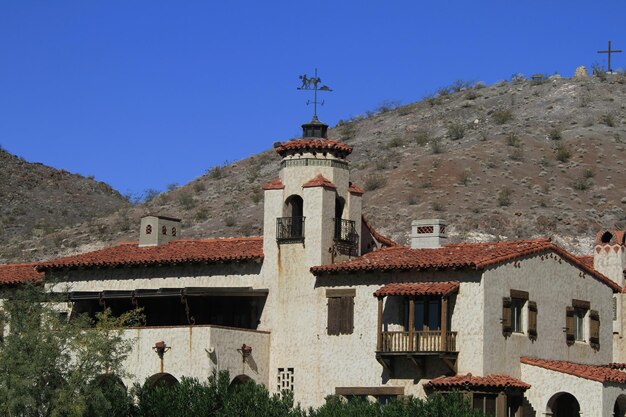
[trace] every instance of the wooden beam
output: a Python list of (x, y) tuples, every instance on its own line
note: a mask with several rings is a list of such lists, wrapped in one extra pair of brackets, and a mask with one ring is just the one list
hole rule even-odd
[(415, 303), (414, 297), (409, 297), (409, 308), (408, 335), (409, 339), (408, 344), (408, 350), (412, 352), (414, 349), (414, 340), (413, 342), (414, 334), (414, 329)]
[(440, 347), (441, 351), (445, 352), (448, 350), (447, 343), (447, 321), (448, 301), (448, 297), (442, 297), (441, 304), (441, 334)]
[(377, 351), (382, 351), (382, 327), (383, 305), (383, 297), (378, 297), (378, 310), (377, 331)]
[(496, 399), (496, 412), (495, 416), (498, 417), (507, 417), (507, 395), (502, 392), (500, 393), (499, 393)]
[(326, 297), (355, 297), (356, 295), (356, 290), (353, 288), (349, 288), (347, 289), (326, 289)]

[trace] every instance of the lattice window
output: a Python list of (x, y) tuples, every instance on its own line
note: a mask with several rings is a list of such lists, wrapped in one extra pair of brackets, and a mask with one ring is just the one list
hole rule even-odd
[(278, 368), (277, 387), (278, 392), (286, 391), (294, 391), (294, 368)]
[(445, 234), (446, 232), (446, 226), (444, 225), (440, 225), (440, 234)]
[(417, 227), (417, 233), (420, 234), (432, 234), (434, 231), (434, 226), (419, 226), (421, 227)]
[(147, 235), (150, 235), (152, 232), (152, 227), (151, 225), (147, 225), (146, 227), (146, 231), (145, 231)]
[(172, 230), (172, 236), (175, 237), (177, 236), (177, 231), (176, 227), (173, 227)]
[(163, 235), (167, 235), (167, 228), (166, 226), (162, 226), (162, 233)]

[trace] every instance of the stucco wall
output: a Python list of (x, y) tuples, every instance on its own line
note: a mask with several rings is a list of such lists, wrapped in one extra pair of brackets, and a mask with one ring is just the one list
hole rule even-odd
[[(516, 377), (520, 376), (519, 358), (525, 356), (594, 364), (606, 364), (612, 361), (612, 314), (611, 305), (612, 289), (586, 274), (581, 277), (581, 271), (555, 254), (533, 255), (521, 260), (507, 263), (485, 271), (483, 281), (485, 302), (483, 318), (485, 331), (484, 338), (484, 365), (483, 374), (495, 373), (506, 374)], [(534, 343), (528, 338), (527, 327), (527, 313), (523, 317), (524, 334), (513, 334), (506, 339), (502, 333), (502, 298), (510, 296), (511, 289), (529, 292), (529, 300), (537, 303), (538, 312), (537, 321), (538, 338)], [(566, 307), (572, 305), (572, 298), (590, 302), (591, 310), (598, 310), (600, 315), (600, 351), (593, 350), (589, 343), (589, 331), (588, 318), (585, 326), (586, 342), (577, 342), (567, 347), (564, 330), (566, 323)]]
[[(169, 373), (179, 379), (183, 376), (205, 380), (216, 369), (229, 371), (232, 378), (240, 374), (248, 375), (258, 383), (268, 384), (269, 348), (269, 334), (265, 332), (251, 331), (210, 326), (182, 326), (176, 327), (133, 328), (124, 331), (124, 337), (131, 341), (132, 349), (125, 363), (125, 369), (130, 375), (123, 380), (127, 386), (135, 382), (143, 383), (145, 379), (161, 371), (161, 361), (153, 348), (156, 342), (163, 341), (171, 348), (164, 354), (163, 372)], [(251, 358), (244, 364), (239, 350), (244, 343), (253, 347)]]

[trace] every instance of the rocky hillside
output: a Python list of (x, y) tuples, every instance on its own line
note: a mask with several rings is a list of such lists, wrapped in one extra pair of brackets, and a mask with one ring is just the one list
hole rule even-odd
[[(626, 158), (626, 75), (601, 75), (592, 77), (571, 79), (516, 80), (488, 86), (457, 82), (425, 100), (404, 106), (384, 106), (363, 116), (353, 117), (330, 130), (329, 136), (355, 146), (351, 159), (353, 180), (365, 188), (364, 213), (378, 230), (401, 242), (406, 242), (412, 218), (446, 218), (452, 227), (454, 240), (471, 240), (525, 238), (540, 235), (552, 236), (576, 252), (589, 251), (592, 234), (600, 228), (626, 227), (626, 176), (623, 171)], [(137, 239), (139, 217), (147, 211), (183, 217), (183, 233), (188, 237), (260, 235), (263, 198), (260, 185), (277, 175), (279, 158), (271, 149), (252, 157), (227, 166), (215, 167), (191, 183), (158, 196), (143, 205), (122, 208), (113, 214), (44, 236), (26, 235), (3, 246), (0, 252), (5, 260), (39, 259), (85, 250), (120, 241)], [(266, 138), (269, 149), (276, 138)]]
[[(57, 236), (55, 232), (68, 227), (73, 227), (83, 222), (109, 215), (130, 204), (119, 193), (106, 184), (62, 170), (58, 170), (38, 163), (30, 163), (0, 148), (0, 224), (0, 259), (5, 258), (5, 247), (10, 252), (17, 242), (26, 241), (38, 242), (46, 237)], [(14, 253), (15, 259), (41, 256), (39, 247), (35, 248), (36, 253), (30, 254), (24, 246), (25, 254)], [(57, 241), (54, 239), (46, 243), (52, 251)]]

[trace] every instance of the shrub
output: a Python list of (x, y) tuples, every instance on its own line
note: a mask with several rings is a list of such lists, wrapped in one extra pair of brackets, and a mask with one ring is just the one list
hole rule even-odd
[(466, 99), (469, 100), (474, 100), (481, 96), (473, 89), (471, 90), (469, 90), (465, 96)]
[(497, 196), (497, 205), (501, 207), (508, 206), (511, 204), (511, 200), (512, 190), (506, 187), (504, 187), (504, 188), (500, 190)]
[(586, 168), (583, 172), (583, 178), (589, 179), (594, 177), (595, 176), (595, 172), (590, 168)]
[(430, 139), (430, 135), (428, 131), (422, 130), (415, 133), (415, 140), (418, 146), (424, 146), (428, 143)]
[(514, 161), (522, 161), (524, 158), (523, 149), (520, 147), (515, 147), (509, 155), (509, 159), (513, 160)]
[(582, 191), (586, 190), (591, 187), (590, 181), (588, 178), (582, 177), (577, 179), (573, 182), (572, 186), (575, 190)]
[(209, 178), (214, 179), (221, 179), (226, 175), (225, 168), (226, 167), (220, 166), (214, 166), (208, 171)]
[(448, 87), (449, 91), (455, 92), (459, 92), (463, 90), (470, 89), (474, 83), (473, 81), (461, 80), (456, 80)]
[(615, 117), (612, 115), (614, 114), (606, 113), (608, 114), (603, 114), (600, 118), (600, 123), (604, 124), (607, 126), (611, 127), (615, 127), (616, 123), (615, 122)]
[(199, 181), (196, 181), (193, 186), (193, 190), (197, 193), (199, 193), (206, 190), (206, 187), (203, 182)]
[(439, 212), (445, 211), (445, 209), (444, 205), (440, 202), (436, 200), (432, 202), (431, 206), (434, 211)]
[(555, 149), (555, 157), (558, 161), (562, 162), (566, 162), (570, 159), (571, 155), (571, 153), (567, 147), (561, 144), (559, 144)]
[(179, 187), (179, 184), (174, 182), (167, 185), (167, 187), (166, 187), (168, 191), (172, 191)]
[(459, 184), (465, 186), (469, 184), (471, 177), (471, 170), (469, 169), (464, 169), (458, 176)]
[(548, 138), (555, 141), (563, 139), (562, 138), (562, 133), (560, 129), (555, 127), (554, 126), (548, 133)]
[(143, 197), (143, 201), (145, 202), (149, 202), (153, 200), (156, 196), (160, 194), (158, 190), (151, 188), (147, 188), (149, 189), (144, 190)]
[(513, 113), (508, 109), (501, 109), (494, 111), (491, 116), (494, 122), (499, 125), (502, 125), (512, 120), (513, 118)]
[(365, 179), (364, 187), (366, 191), (370, 191), (375, 190), (381, 188), (385, 185), (386, 185), (386, 179), (382, 175), (376, 174), (370, 174), (372, 175), (368, 175)]
[(178, 201), (181, 206), (185, 209), (188, 210), (194, 207), (195, 206), (195, 202), (193, 198), (189, 193), (185, 192), (179, 195)]
[(256, 204), (260, 202), (263, 198), (263, 193), (261, 189), (257, 188), (252, 192), (251, 197), (252, 202)]
[(231, 227), (235, 225), (236, 224), (236, 220), (235, 219), (232, 215), (227, 215), (224, 220), (227, 227)]
[(516, 147), (516, 148), (521, 146), (521, 142), (517, 134), (513, 132), (512, 132), (507, 135), (507, 145), (509, 146)]
[(209, 213), (208, 209), (204, 208), (199, 208), (201, 209), (198, 209), (195, 215), (195, 219), (198, 221), (204, 221), (208, 219), (209, 217)]
[(458, 140), (464, 137), (466, 128), (463, 124), (459, 122), (455, 122), (448, 126), (447, 130), (447, 134), (450, 139), (453, 140)]
[(404, 144), (404, 140), (399, 136), (394, 136), (387, 144), (386, 146), (388, 149), (393, 148), (399, 147), (403, 145)]
[(401, 102), (397, 100), (386, 100), (379, 104), (379, 105), (376, 110), (377, 113), (385, 113), (397, 108), (401, 105)]
[(443, 153), (445, 149), (443, 145), (440, 140), (441, 139), (435, 138), (430, 142), (431, 150), (433, 154), (438, 154)]

